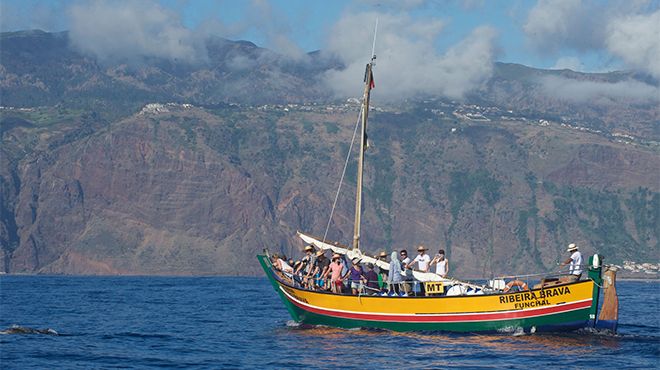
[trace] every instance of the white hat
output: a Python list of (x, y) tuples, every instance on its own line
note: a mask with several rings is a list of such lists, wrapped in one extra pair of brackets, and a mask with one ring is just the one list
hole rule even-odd
[(578, 248), (576, 244), (574, 243), (572, 243), (568, 245), (568, 247), (567, 252), (571, 252), (577, 250), (578, 250)]

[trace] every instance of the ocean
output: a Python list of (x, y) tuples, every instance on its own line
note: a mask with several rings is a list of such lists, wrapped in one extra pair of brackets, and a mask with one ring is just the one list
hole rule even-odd
[(612, 368), (660, 368), (660, 281), (619, 281), (617, 286), (620, 300), (619, 334), (613, 335), (585, 331), (560, 334), (494, 334), (402, 333), (372, 330), (345, 330), (322, 327), (300, 327), (293, 322), (266, 278), (230, 277), (112, 277), (24, 276), (2, 275), (0, 279), (0, 330), (6, 335), (0, 335), (0, 368), (5, 369), (190, 368), (226, 369), (233, 368), (390, 368), (401, 369), (428, 368), (549, 368), (574, 369), (605, 367)]

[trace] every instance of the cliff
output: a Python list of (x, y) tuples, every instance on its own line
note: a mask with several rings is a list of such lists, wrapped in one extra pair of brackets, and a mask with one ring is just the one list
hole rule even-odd
[[(350, 106), (342, 111), (235, 108), (209, 109), (172, 104), (166, 111), (136, 114), (115, 123), (84, 115), (75, 125), (64, 123), (42, 126), (19, 125), (4, 133), (3, 159), (3, 231), (4, 271), (11, 272), (94, 274), (259, 274), (253, 257), (264, 248), (296, 256), (302, 245), (295, 237), (296, 229), (323, 234), (356, 117)], [(611, 262), (658, 259), (658, 219), (660, 174), (657, 170), (658, 151), (644, 146), (622, 143), (592, 133), (576, 131), (559, 125), (533, 125), (507, 121), (481, 122), (436, 118), (422, 109), (374, 113), (370, 128), (371, 147), (367, 153), (363, 243), (367, 251), (412, 248), (418, 244), (447, 249), (455, 276), (474, 276), (551, 269), (564, 257), (565, 244), (576, 241), (584, 253), (600, 252)], [(328, 237), (348, 243), (352, 234), (354, 162)]]

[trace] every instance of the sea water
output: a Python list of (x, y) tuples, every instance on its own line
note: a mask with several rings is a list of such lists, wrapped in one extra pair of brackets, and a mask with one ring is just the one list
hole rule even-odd
[(438, 333), (402, 333), (374, 330), (346, 330), (323, 327), (302, 327), (293, 322), (266, 278), (194, 277), (113, 277), (15, 276), (0, 276), (0, 333), (8, 333), (0, 336), (0, 369), (42, 368), (47, 369), (133, 368), (173, 367), (180, 368), (367, 368), (409, 369), (414, 368), (597, 368), (655, 368), (660, 366), (660, 282), (621, 281), (617, 284), (620, 301), (619, 333), (615, 335), (586, 331), (558, 334), (528, 334), (516, 331), (491, 335)]

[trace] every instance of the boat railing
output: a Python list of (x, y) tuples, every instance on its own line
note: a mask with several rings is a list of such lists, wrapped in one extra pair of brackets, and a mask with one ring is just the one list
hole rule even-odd
[[(533, 277), (543, 277), (547, 278), (558, 277), (564, 276), (570, 274), (570, 268), (565, 270), (561, 270), (548, 272), (537, 273), (531, 274), (517, 274), (498, 276), (492, 279), (517, 279)], [(587, 268), (591, 266), (588, 264), (584, 264), (580, 265), (576, 267)]]
[[(421, 292), (424, 282), (413, 279), (395, 283), (391, 283), (386, 281), (369, 281), (359, 280), (358, 294), (362, 295), (370, 293), (379, 293), (392, 291), (395, 286), (398, 290), (405, 290), (409, 292), (417, 293)], [(280, 280), (293, 287), (308, 290), (318, 290), (307, 288), (307, 281), (312, 280), (314, 285), (320, 280), (324, 280), (324, 285), (329, 283), (329, 279), (316, 276), (309, 276), (282, 271), (275, 267), (269, 258), (266, 258), (269, 266), (276, 274)], [(526, 274), (518, 274), (497, 276), (491, 279), (492, 281), (497, 280), (519, 280), (524, 281), (531, 289), (533, 281), (538, 279), (542, 284), (548, 280), (557, 281), (562, 277), (570, 274), (569, 270), (561, 271)], [(460, 285), (473, 289), (482, 290), (484, 293), (489, 294), (505, 292), (507, 290), (493, 286), (489, 283), (481, 285), (474, 284), (450, 278), (446, 278), (444, 282), (447, 286)], [(380, 288), (373, 288), (368, 285), (377, 282)], [(268, 251), (264, 250), (266, 256), (270, 257)], [(346, 281), (350, 287), (351, 280), (347, 279)], [(587, 267), (590, 265), (580, 265), (580, 267)], [(322, 291), (328, 288), (320, 288)]]

